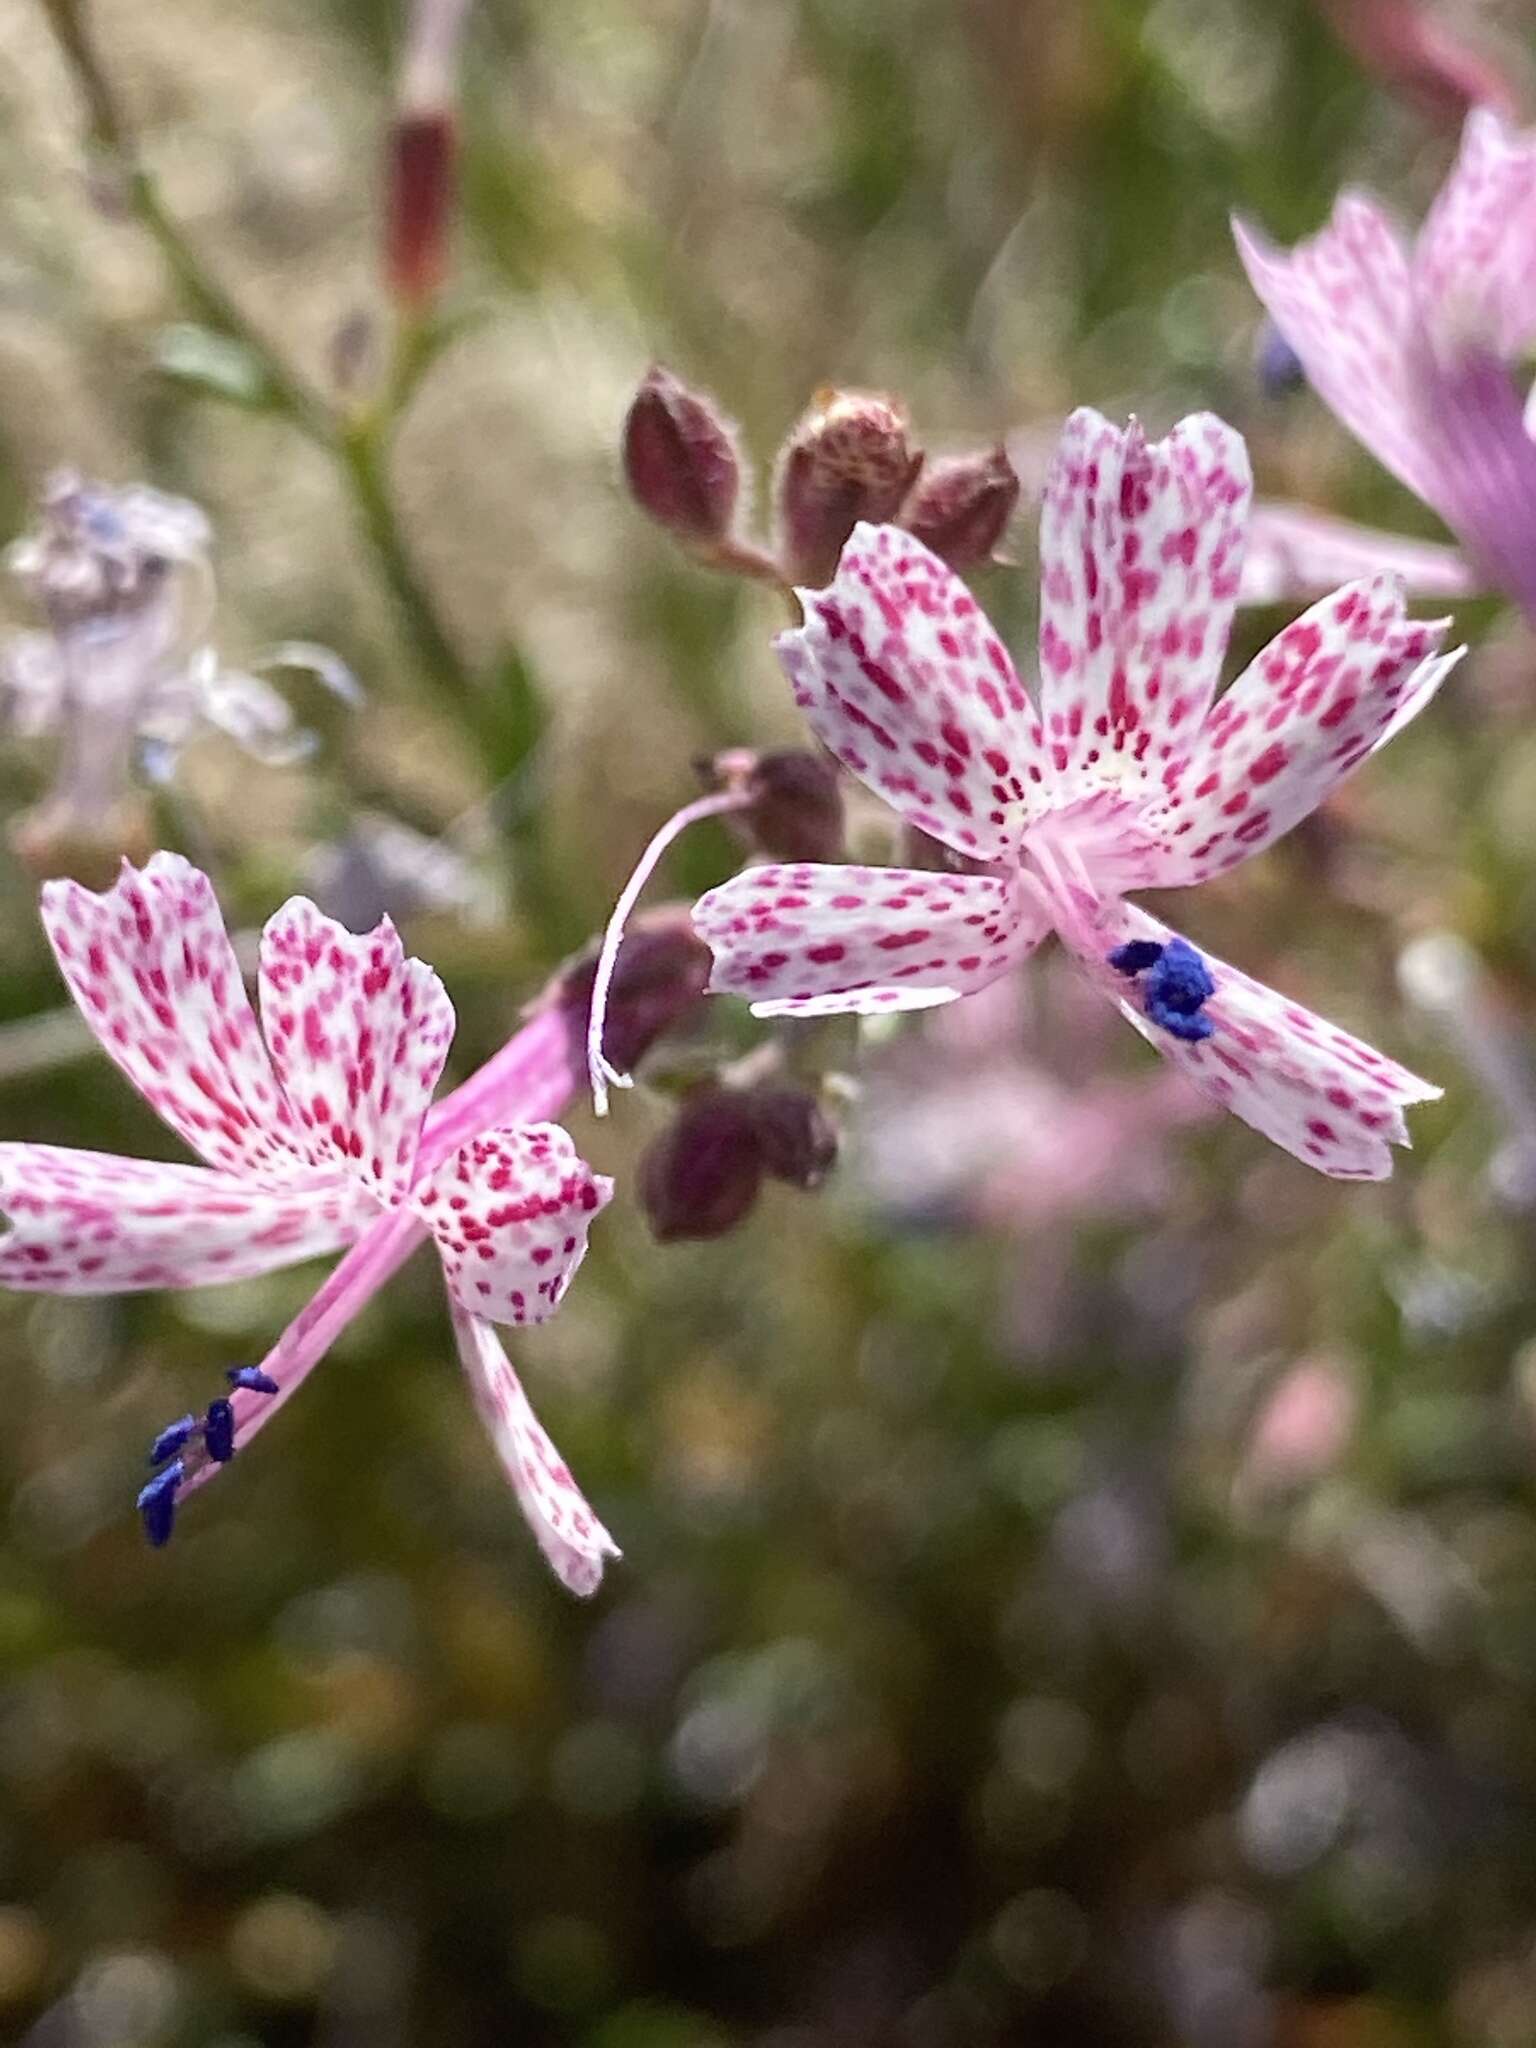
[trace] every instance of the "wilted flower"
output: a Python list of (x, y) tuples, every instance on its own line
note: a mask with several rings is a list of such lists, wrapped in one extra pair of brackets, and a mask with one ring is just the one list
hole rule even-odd
[(565, 1097), (571, 1073), (560, 1020), (508, 1048), (450, 1101), (428, 1112), (454, 1030), (454, 1012), (436, 974), (405, 954), (389, 921), (358, 937), (295, 897), (264, 928), (259, 977), (263, 1032), (258, 1030), (209, 880), (177, 855), (161, 853), (98, 896), (69, 881), (45, 886), (42, 917), (66, 983), (109, 1057), (204, 1163), (194, 1167), (23, 1143), (0, 1144), (0, 1206), (11, 1228), (0, 1244), (0, 1284), (31, 1291), (92, 1294), (198, 1286), (260, 1274), (349, 1245), (355, 1247), (263, 1364), (231, 1373), (232, 1391), (160, 1433), (150, 1457), (160, 1469), (139, 1498), (150, 1540), (166, 1540), (181, 1490), (208, 1478), (291, 1395), (332, 1341), (420, 1241), (436, 1239), (462, 1364), (526, 1517), (553, 1567), (575, 1591), (592, 1592), (614, 1547), (536, 1419), (492, 1325), (536, 1323), (554, 1312), (583, 1257), (589, 1225), (612, 1189), (586, 1167), (559, 1126), (535, 1119)]
[[(306, 756), (314, 737), (297, 726), (287, 702), (261, 674), (226, 670), (204, 638), (211, 621), (214, 594), (208, 521), (196, 505), (141, 485), (112, 489), (61, 471), (44, 488), (37, 530), (10, 546), (7, 565), (47, 621), (45, 630), (16, 635), (0, 649), (0, 703), (14, 730), (25, 737), (58, 734), (61, 752), (56, 783), (23, 835), (43, 856), (58, 843), (111, 844), (131, 802), (135, 766), (163, 778), (183, 748), (205, 731), (221, 731), (266, 765), (281, 765)], [(264, 655), (255, 668), (306, 668), (348, 700), (356, 700), (356, 683), (334, 655), (305, 643), (288, 643)]]
[(1488, 579), (1536, 618), (1536, 455), (1514, 369), (1536, 337), (1536, 135), (1516, 133), (1485, 108), (1468, 117), (1457, 161), (1412, 246), (1373, 200), (1356, 192), (1339, 197), (1329, 227), (1287, 253), (1241, 222), (1234, 223), (1238, 249), (1256, 291), (1324, 401), (1367, 448), (1455, 531)]
[(1383, 577), (1345, 587), (1292, 624), (1213, 705), (1237, 593), (1251, 479), (1242, 438), (1211, 415), (1194, 416), (1156, 445), (1084, 408), (1069, 420), (1047, 488), (1042, 521), (1041, 703), (1038, 712), (966, 587), (922, 546), (895, 528), (859, 528), (829, 589), (805, 593), (806, 623), (776, 643), (799, 702), (824, 742), (910, 822), (986, 868), (969, 874), (806, 865), (753, 867), (700, 901), (694, 920), (715, 953), (714, 990), (748, 995), (758, 1015), (879, 1014), (945, 1003), (993, 983), (1056, 929), (1094, 984), (1198, 1087), (1308, 1164), (1337, 1177), (1381, 1178), (1391, 1170), (1388, 1143), (1407, 1141), (1402, 1107), (1440, 1092), (1339, 1030), (1221, 963), (1123, 899), (1128, 889), (1182, 887), (1225, 872), (1284, 834), (1427, 702), (1458, 655), (1432, 658), (1445, 626), (1408, 621), (1399, 590)]

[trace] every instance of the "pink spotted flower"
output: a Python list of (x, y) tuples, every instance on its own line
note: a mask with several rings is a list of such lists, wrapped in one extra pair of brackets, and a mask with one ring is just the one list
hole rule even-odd
[(1484, 107), (1468, 116), (1458, 157), (1417, 236), (1410, 241), (1372, 197), (1354, 191), (1341, 194), (1326, 228), (1287, 252), (1241, 222), (1234, 223), (1238, 250), (1255, 290), (1325, 404), (1373, 455), (1445, 521), (1486, 578), (1536, 619), (1536, 455), (1531, 408), (1516, 384), (1514, 371), (1536, 341), (1536, 133), (1519, 133)]
[[(441, 1258), (455, 1337), (476, 1400), (539, 1544), (568, 1586), (590, 1593), (615, 1549), (537, 1421), (493, 1325), (539, 1323), (556, 1309), (585, 1251), (588, 1227), (612, 1188), (584, 1165), (562, 1128), (531, 1118), (563, 1101), (572, 1083), (563, 1022), (532, 1026), (452, 1098), (430, 1109), (454, 1030), (454, 1011), (435, 972), (405, 954), (389, 920), (358, 937), (295, 897), (266, 924), (259, 951), (259, 1029), (209, 879), (178, 856), (161, 852), (101, 895), (66, 880), (44, 886), (42, 918), (65, 980), (102, 1048), (202, 1164), (172, 1164), (38, 1144), (0, 1143), (0, 1286), (78, 1294), (192, 1287), (264, 1273), (351, 1246), (335, 1273), (259, 1367), (236, 1368), (231, 1392), (162, 1431), (151, 1454), (159, 1470), (139, 1499), (150, 1540), (168, 1537), (180, 1495), (213, 1475), (291, 1394), (336, 1335), (418, 1243), (431, 1236)], [(498, 1121), (509, 1104), (529, 1121)]]
[(1024, 959), (1054, 928), (1095, 983), (1198, 1087), (1300, 1159), (1335, 1177), (1385, 1178), (1391, 1142), (1407, 1142), (1403, 1108), (1440, 1092), (1357, 1040), (1211, 957), (1126, 900), (1127, 891), (1188, 886), (1227, 871), (1285, 834), (1427, 701), (1458, 656), (1436, 654), (1444, 625), (1411, 622), (1392, 579), (1377, 577), (1343, 587), (1289, 626), (1221, 696), (1215, 694), (1238, 591), (1251, 480), (1242, 438), (1212, 415), (1190, 417), (1156, 445), (1085, 408), (1068, 421), (1042, 503), (1041, 685), (1037, 707), (965, 585), (911, 537), (893, 527), (858, 528), (828, 589), (802, 593), (806, 622), (776, 643), (800, 705), (829, 748), (909, 821), (968, 859), (973, 873), (804, 865), (752, 867), (699, 901), (694, 922), (714, 953), (713, 990), (746, 995), (759, 1015), (874, 1014), (943, 1004), (987, 986)]

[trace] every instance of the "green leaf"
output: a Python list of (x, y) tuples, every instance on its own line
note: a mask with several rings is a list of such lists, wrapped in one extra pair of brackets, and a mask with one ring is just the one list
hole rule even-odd
[(155, 351), (156, 367), (166, 376), (229, 402), (254, 410), (267, 410), (275, 403), (275, 393), (262, 363), (244, 343), (192, 322), (181, 322), (164, 329), (159, 337)]

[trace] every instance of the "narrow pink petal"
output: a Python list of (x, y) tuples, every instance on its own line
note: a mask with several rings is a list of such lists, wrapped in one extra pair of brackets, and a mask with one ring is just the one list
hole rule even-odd
[(1457, 159), (1420, 231), (1412, 261), (1413, 284), (1425, 325), (1443, 348), (1472, 344), (1511, 359), (1522, 352), (1536, 334), (1536, 134), (1515, 131), (1491, 111), (1483, 107), (1469, 113)]
[(1068, 419), (1046, 486), (1041, 515), (1041, 709), (1055, 790), (1072, 796), (1113, 779), (1128, 787), (1149, 782), (1164, 762), (1183, 755), (1213, 695), (1238, 598), (1251, 477), (1242, 436), (1211, 414), (1188, 417), (1162, 442), (1149, 444), (1137, 422), (1123, 431), (1087, 407)]
[(261, 1014), (274, 1062), (310, 1146), (318, 1156), (344, 1166), (388, 1206), (402, 1201), (411, 1183), (422, 1126), (454, 1033), (454, 1011), (441, 983), (429, 966), (406, 957), (395, 929), (387, 918), (371, 933), (357, 936), (321, 914), (312, 902), (296, 896), (268, 921), (262, 936), (260, 968)]
[(757, 1015), (876, 1014), (938, 1006), (987, 986), (1032, 951), (1050, 927), (1037, 902), (1012, 880), (890, 868), (801, 865), (751, 867), (701, 899), (693, 911), (694, 926), (714, 953), (711, 991), (746, 996)]
[(1410, 1144), (1403, 1110), (1408, 1105), (1436, 1099), (1442, 1092), (1365, 1044), (1209, 954), (1201, 954), (1217, 988), (1203, 1009), (1215, 1029), (1203, 1042), (1187, 1043), (1149, 1021), (1136, 1000), (1136, 984), (1109, 967), (1106, 955), (1133, 938), (1165, 943), (1175, 934), (1132, 904), (1105, 904), (1097, 928), (1074, 933), (1070, 943), (1090, 975), (1148, 1040), (1205, 1094), (1304, 1163), (1333, 1178), (1378, 1180), (1391, 1176), (1391, 1145)]
[(1387, 572), (1401, 580), (1409, 597), (1454, 597), (1472, 594), (1482, 588), (1482, 579), (1460, 549), (1375, 529), (1319, 512), (1304, 504), (1262, 499), (1255, 503), (1250, 517), (1240, 601), (1245, 606), (1312, 600), (1351, 580)]
[(1395, 579), (1379, 577), (1337, 591), (1284, 629), (1212, 709), (1189, 761), (1167, 777), (1164, 799), (1144, 821), (1165, 846), (1146, 875), (1153, 887), (1185, 885), (1224, 872), (1276, 840), (1307, 815), (1401, 723), (1404, 710), (1422, 708), (1461, 653), (1432, 659), (1449, 623), (1409, 621)]
[(1314, 390), (1361, 443), (1425, 502), (1440, 510), (1441, 484), (1438, 462), (1424, 442), (1418, 386), (1422, 337), (1402, 237), (1375, 203), (1362, 195), (1345, 193), (1337, 202), (1329, 227), (1286, 253), (1240, 222), (1234, 222), (1235, 243), (1254, 290), (1301, 361)]
[(327, 1179), (310, 1188), (263, 1189), (235, 1174), (43, 1145), (0, 1143), (0, 1211), (9, 1227), (0, 1242), (0, 1286), (19, 1290), (87, 1294), (196, 1287), (260, 1275), (338, 1249), (354, 1240), (378, 1212), (372, 1203), (344, 1181)]
[(460, 1356), (480, 1413), (514, 1489), (520, 1507), (544, 1555), (562, 1582), (577, 1595), (590, 1596), (600, 1585), (607, 1559), (620, 1557), (619, 1549), (593, 1512), (535, 1414), (494, 1328), (452, 1303), (452, 1315)]
[(823, 592), (802, 592), (806, 624), (777, 638), (776, 648), (798, 703), (821, 738), (853, 772), (923, 830), (965, 854), (997, 859), (1017, 842), (1030, 788), (1041, 780), (1030, 702), (1001, 643), (962, 581), (922, 544), (900, 529), (859, 524), (845, 547), (834, 582)]
[(558, 1125), (545, 1123), (494, 1129), (474, 1137), (412, 1191), (411, 1206), (436, 1236), (450, 1293), (472, 1315), (518, 1325), (543, 1321), (557, 1308), (585, 1254), (590, 1224), (612, 1195), (612, 1181), (593, 1173), (579, 1157), (568, 1134)]
[(44, 884), (41, 916), (63, 975), (87, 1021), (110, 1057), (170, 1127), (210, 1164), (275, 1186), (296, 1179), (312, 1180), (320, 1159), (296, 1124), (260, 1037), (210, 881), (178, 855), (160, 852), (139, 872), (126, 863), (114, 888), (98, 895), (69, 880)]

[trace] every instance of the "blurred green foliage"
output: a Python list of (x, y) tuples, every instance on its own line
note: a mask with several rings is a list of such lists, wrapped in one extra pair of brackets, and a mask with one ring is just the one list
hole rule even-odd
[[(1149, 1079), (1151, 1059), (1075, 1009), (1054, 964), (978, 1037), (945, 1019), (872, 1047), (845, 1168), (818, 1198), (779, 1191), (718, 1244), (653, 1248), (621, 1192), (667, 1109), (640, 1092), (584, 1148), (622, 1178), (561, 1316), (518, 1343), (542, 1413), (627, 1555), (589, 1608), (547, 1582), (459, 1386), (434, 1277), (413, 1265), (338, 1345), (301, 1399), (185, 1518), (164, 1555), (143, 1550), (129, 1508), (155, 1428), (261, 1354), (314, 1285), (309, 1271), (182, 1298), (1, 1301), (0, 2030), (37, 2048), (927, 2048), (1030, 2040), (1149, 2048), (1520, 2048), (1536, 2038), (1536, 720), (1529, 643), (1491, 604), (1466, 607), (1479, 650), (1423, 725), (1291, 842), (1201, 896), (1196, 928), (1216, 948), (1442, 1077), (1445, 1100), (1385, 1188), (1330, 1187), (1231, 1122), (1188, 1121)], [(233, 924), (317, 886), (362, 805), (448, 842), (485, 893), (476, 918), (420, 910), (406, 930), (458, 1003), (458, 1069), (492, 1050), (564, 950), (598, 922), (655, 821), (692, 792), (691, 757), (798, 730), (770, 651), (773, 594), (689, 566), (622, 500), (617, 429), (650, 359), (713, 389), (763, 465), (814, 387), (828, 380), (898, 391), (932, 447), (1050, 431), (1073, 403), (1137, 412), (1160, 429), (1210, 406), (1250, 434), (1262, 488), (1410, 531), (1429, 521), (1305, 395), (1267, 400), (1252, 371), (1255, 317), (1225, 221), (1238, 205), (1284, 236), (1312, 226), (1351, 178), (1414, 215), (1447, 159), (1449, 138), (1362, 75), (1304, 0), (486, 0), (471, 20), (465, 101), (457, 324), (432, 363), (383, 468), (405, 543), (473, 689), (446, 698), (380, 583), (343, 472), (276, 415), (249, 359), (183, 325), (189, 310), (152, 243), (87, 173), (77, 109), (40, 10), (13, 0), (0, 22), (0, 517), (21, 526), (29, 490), (52, 463), (141, 478), (205, 504), (220, 532), (221, 641), (234, 658), (290, 634), (334, 645), (367, 682), (368, 708), (316, 707), (318, 762), (283, 774), (197, 753), (161, 821), (215, 875)], [(381, 373), (388, 315), (375, 277), (377, 170), (401, 22), (368, 1), (101, 0), (99, 40), (170, 215), (260, 335), (317, 388)], [(28, 877), (0, 862), (0, 1126), (6, 1135), (173, 1156), (175, 1146), (102, 1060), (76, 1056)], [(984, 596), (1022, 646), (1032, 617), (1032, 516)], [(673, 863), (679, 893), (721, 879), (725, 833), (697, 833)], [(1457, 933), (1477, 950), (1458, 996), (1409, 943)], [(47, 764), (25, 747), (0, 753), (0, 805), (25, 807)], [(938, 1101), (944, 1173), (912, 1120)], [(706, 1020), (706, 1045), (746, 1043), (743, 1020)]]

